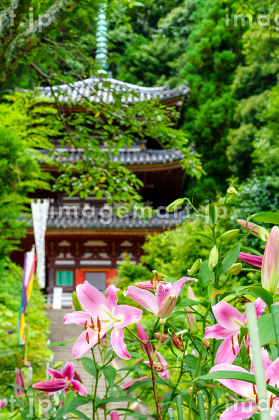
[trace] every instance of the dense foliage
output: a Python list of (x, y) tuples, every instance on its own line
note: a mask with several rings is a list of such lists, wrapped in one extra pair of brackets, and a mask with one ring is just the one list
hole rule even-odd
[[(8, 331), (13, 331), (17, 325), (19, 308), (21, 299), (22, 287), (22, 269), (14, 264), (9, 262), (5, 263), (2, 259), (0, 269), (0, 332), (1, 336), (0, 349), (0, 366), (1, 372), (14, 370), (16, 353), (19, 353), (23, 358), (25, 349), (25, 345), (19, 346), (17, 343), (17, 333), (12, 334), (8, 334)], [(28, 331), (26, 339), (28, 344), (27, 357), (27, 361), (32, 361), (33, 373), (33, 378), (44, 380), (46, 364), (50, 357), (51, 351), (46, 349), (46, 343), (49, 332), (49, 326), (50, 322), (46, 316), (44, 309), (44, 299), (39, 289), (37, 282), (35, 281), (33, 292), (28, 311)], [(5, 383), (15, 382), (14, 375), (8, 373), (2, 376), (0, 387), (2, 395), (9, 391)]]

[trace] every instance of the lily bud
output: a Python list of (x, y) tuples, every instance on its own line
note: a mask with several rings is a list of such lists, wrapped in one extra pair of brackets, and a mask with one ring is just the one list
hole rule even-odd
[(185, 351), (183, 342), (181, 338), (179, 337), (174, 333), (171, 335), (171, 339), (174, 346), (182, 352), (184, 352)]
[(235, 188), (233, 187), (229, 187), (227, 190), (228, 193), (232, 195), (237, 195), (238, 194)]
[(279, 228), (276, 226), (272, 228), (272, 229), (268, 240), (266, 246), (265, 250), (262, 264), (261, 273), (262, 286), (272, 295), (276, 292), (279, 282)]
[(66, 388), (68, 385), (67, 381), (66, 381), (62, 379), (55, 379), (47, 381), (46, 381), (33, 384), (32, 388), (35, 389), (42, 391), (49, 392), (57, 392), (62, 390)]
[(192, 276), (193, 275), (197, 272), (198, 272), (202, 263), (202, 259), (197, 259), (194, 263), (191, 268), (187, 270), (188, 275)]
[(232, 229), (234, 230), (230, 230), (221, 235), (220, 239), (225, 242), (228, 242), (229, 241), (239, 234), (239, 229)]
[(218, 253), (218, 249), (216, 245), (213, 245), (215, 246), (211, 249), (209, 259), (209, 269), (211, 270), (216, 266), (218, 262), (218, 258), (219, 254)]
[(259, 237), (263, 242), (267, 242), (270, 232), (261, 226), (255, 224), (241, 219), (238, 219), (237, 221), (243, 228), (249, 230), (247, 231), (251, 231), (251, 234), (256, 237)]
[(167, 207), (167, 211), (170, 213), (174, 212), (176, 210), (181, 206), (182, 206), (185, 200), (186, 199), (179, 198), (181, 199), (178, 199), (173, 202)]
[(83, 309), (80, 303), (77, 295), (76, 292), (73, 292), (72, 295), (73, 304), (75, 311), (83, 311)]
[[(173, 294), (170, 294), (162, 305), (158, 313), (157, 317), (162, 319), (166, 319), (173, 311), (175, 307), (177, 300), (176, 294), (175, 293), (171, 293)], [(160, 323), (162, 323), (161, 320)]]
[(146, 376), (142, 376), (144, 377), (141, 377), (137, 379), (132, 380), (122, 385), (121, 388), (126, 391), (130, 389), (133, 384), (139, 381), (143, 381), (149, 378)]
[(253, 268), (260, 269), (261, 269), (262, 265), (263, 257), (256, 255), (240, 252), (239, 255), (238, 259), (253, 267)]
[[(161, 342), (163, 343), (169, 339), (169, 336), (167, 334), (163, 333), (162, 339)], [(161, 333), (158, 332), (154, 334), (155, 338), (159, 341), (160, 337), (161, 337)]]
[(53, 369), (57, 369), (65, 363), (62, 361), (58, 361), (53, 365)]
[(210, 347), (210, 342), (207, 340), (202, 339), (202, 340), (207, 351), (208, 351), (208, 350)]
[(16, 366), (18, 369), (22, 369), (23, 366), (22, 359), (19, 353), (16, 353), (15, 358), (15, 362)]
[[(187, 320), (189, 327), (193, 334), (197, 334), (198, 332), (198, 327), (195, 315), (187, 313), (186, 318), (187, 316)], [(192, 289), (190, 285), (187, 290), (187, 298), (192, 300), (196, 300), (196, 298)], [(185, 310), (188, 312), (193, 312), (193, 311), (190, 307), (186, 307)]]
[(6, 399), (0, 399), (0, 410), (5, 407), (8, 405), (6, 404), (8, 404)]
[(233, 275), (237, 275), (241, 272), (242, 268), (242, 264), (240, 263), (236, 263), (234, 264), (229, 268), (228, 272)]

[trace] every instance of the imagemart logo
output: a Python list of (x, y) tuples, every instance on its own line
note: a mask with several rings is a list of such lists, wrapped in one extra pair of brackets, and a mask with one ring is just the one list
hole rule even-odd
[[(246, 26), (247, 21), (250, 27), (255, 23), (261, 27), (267, 27), (274, 26), (275, 31), (279, 32), (279, 13), (274, 16), (269, 13), (261, 14), (256, 15), (256, 16), (249, 13), (245, 14), (241, 13), (229, 14), (231, 13), (226, 13), (225, 18), (225, 26)], [(225, 10), (228, 12), (231, 10), (227, 7)]]

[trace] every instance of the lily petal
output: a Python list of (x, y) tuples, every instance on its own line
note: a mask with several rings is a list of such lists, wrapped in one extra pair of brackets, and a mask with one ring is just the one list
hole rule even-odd
[(238, 340), (234, 340), (232, 345), (232, 338), (234, 339), (234, 334), (232, 334), (226, 338), (222, 343), (218, 349), (215, 360), (215, 364), (218, 365), (224, 363), (233, 363), (238, 354), (240, 349), (239, 347)]
[(169, 381), (169, 374), (167, 370), (161, 372), (159, 372), (159, 376), (164, 379), (168, 381)]
[(123, 329), (119, 329), (115, 328), (112, 330), (111, 337), (111, 343), (114, 350), (117, 355), (121, 358), (126, 360), (131, 358), (131, 357), (127, 349), (126, 345), (124, 341), (124, 334)]
[(146, 290), (137, 288), (138, 287), (132, 286), (128, 286), (128, 290), (124, 291), (124, 295), (129, 297), (131, 298), (141, 305), (142, 307), (151, 312), (156, 316), (158, 311), (158, 309), (156, 303), (155, 296), (150, 292)]
[(69, 382), (73, 380), (75, 371), (74, 363), (70, 362), (67, 362), (61, 372), (62, 378), (67, 379)]
[(157, 353), (157, 357), (160, 364), (162, 364), (162, 365), (165, 371), (168, 367), (168, 363), (164, 358), (158, 351)]
[(138, 321), (142, 318), (142, 314), (143, 312), (141, 309), (126, 305), (118, 305), (115, 310), (115, 311), (114, 315), (116, 319), (120, 320), (119, 322), (115, 322), (114, 326), (117, 328), (124, 328), (129, 325)]
[(126, 383), (121, 386), (122, 389), (127, 391), (128, 390), (129, 390), (131, 386), (135, 383), (139, 381), (143, 381), (149, 378), (146, 376), (144, 376), (137, 379), (133, 380), (132, 380)]
[(198, 280), (194, 278), (186, 277), (182, 277), (181, 279), (177, 281), (172, 284), (171, 293), (175, 293), (176, 297), (178, 297), (184, 285), (189, 281), (193, 281), (197, 282)]
[[(265, 374), (267, 375), (268, 368), (272, 363), (270, 359), (269, 358), (267, 350), (266, 350), (263, 348), (261, 348), (261, 352), (263, 364)], [(251, 365), (250, 372), (253, 374), (255, 374), (253, 360), (253, 355), (251, 349), (250, 351)], [(268, 378), (266, 375), (266, 379), (268, 379)], [(278, 364), (277, 369), (279, 366)], [(278, 376), (279, 378), (279, 373)]]
[(110, 311), (109, 304), (105, 297), (98, 289), (91, 285), (86, 281), (84, 283), (77, 286), (76, 291), (81, 305), (87, 313), (96, 318), (98, 315), (101, 320), (110, 320), (111, 318), (109, 314)]
[[(254, 396), (252, 384), (249, 383), (244, 381), (231, 379), (218, 379), (218, 381), (222, 383), (225, 386), (237, 394), (238, 394), (244, 397), (253, 401), (255, 400), (255, 396)], [(211, 372), (228, 371), (232, 371), (246, 373), (250, 374), (249, 373), (248, 371), (238, 366), (232, 365), (227, 363), (223, 363), (215, 366), (210, 370), (210, 374)]]
[(238, 403), (231, 406), (224, 411), (220, 417), (220, 420), (239, 420), (246, 419), (250, 418), (253, 414), (259, 411), (259, 410), (256, 403), (248, 402), (241, 402), (243, 403)]
[(205, 328), (205, 332), (204, 339), (207, 340), (212, 338), (219, 339), (224, 339), (228, 337), (228, 336), (232, 334), (232, 331), (225, 328), (218, 324), (215, 324), (214, 326), (208, 327)]
[[(138, 337), (142, 340), (147, 342), (149, 338), (146, 332), (142, 326), (138, 321), (137, 324), (137, 331)], [(148, 347), (150, 354), (153, 354), (153, 348), (151, 342), (149, 342), (148, 345)], [(141, 344), (141, 346), (145, 354), (147, 355), (147, 352), (145, 346)]]
[(223, 326), (223, 327), (233, 331), (234, 330), (239, 330), (241, 326), (245, 326), (245, 321), (243, 315), (235, 308), (231, 305), (223, 301), (220, 301), (220, 302), (212, 307), (213, 312), (215, 317), (219, 324)]
[(278, 387), (279, 385), (279, 356), (274, 362), (273, 361), (265, 372), (266, 376), (266, 380), (270, 379), (269, 385), (275, 386), (276, 383)]
[(115, 309), (117, 305), (118, 298), (116, 295), (117, 292), (121, 290), (114, 285), (112, 284), (106, 289), (106, 293), (108, 297), (108, 303), (110, 310), (111, 313), (114, 314)]
[[(97, 332), (90, 329), (88, 329), (82, 332), (82, 333), (75, 342), (73, 346), (72, 353), (73, 357), (75, 358), (79, 358), (91, 348), (98, 342), (98, 336)], [(88, 331), (89, 339), (89, 344), (87, 343), (86, 336), (86, 335)]]
[(119, 415), (117, 411), (112, 411), (111, 410), (110, 415), (111, 420), (119, 420)]
[(75, 312), (66, 314), (64, 318), (64, 324), (68, 324), (75, 323), (81, 326), (84, 326), (85, 322), (87, 321), (88, 324), (91, 324), (91, 315), (88, 314), (88, 313), (81, 311), (77, 311)]
[(160, 283), (159, 283), (157, 287), (156, 294), (156, 298), (155, 296), (157, 308), (161, 308), (161, 307), (171, 291), (171, 283), (164, 284)]
[(86, 388), (85, 388), (83, 384), (82, 385), (79, 381), (75, 380), (72, 380), (71, 382), (70, 380), (71, 386), (72, 387), (74, 391), (78, 391), (78, 394), (82, 396), (86, 396), (87, 394)]
[(62, 374), (58, 371), (54, 369), (50, 368), (47, 371), (48, 374), (52, 377), (56, 379), (63, 379), (63, 378)]

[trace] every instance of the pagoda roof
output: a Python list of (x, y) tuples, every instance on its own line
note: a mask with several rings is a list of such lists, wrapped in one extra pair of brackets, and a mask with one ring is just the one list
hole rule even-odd
[[(123, 103), (128, 103), (144, 101), (157, 98), (162, 102), (168, 102), (182, 97), (188, 94), (190, 90), (186, 83), (184, 83), (178, 87), (169, 90), (169, 84), (157, 87), (144, 87), (128, 83), (111, 78), (105, 78), (91, 77), (86, 79), (72, 83), (52, 87), (54, 94), (60, 93), (62, 101), (71, 101), (73, 102), (82, 100), (84, 97), (93, 102), (97, 102), (114, 103), (113, 92), (119, 93), (123, 92), (124, 94), (122, 100)], [(39, 89), (43, 96), (52, 97), (51, 87), (40, 87)], [(127, 95), (130, 91), (132, 95)]]
[[(158, 171), (162, 170), (180, 168), (182, 164), (183, 155), (181, 151), (173, 149), (143, 149), (139, 147), (132, 147), (131, 149), (123, 148), (119, 150), (119, 154), (111, 156), (111, 161), (120, 163), (132, 170), (136, 172), (139, 171)], [(80, 153), (83, 153), (83, 149), (76, 151), (75, 149), (61, 148), (56, 148), (57, 151), (67, 153), (68, 156), (59, 156), (59, 162), (74, 162), (80, 158)], [(42, 153), (47, 153), (50, 151), (42, 151)], [(52, 170), (56, 170), (54, 166)]]
[[(79, 211), (76, 218), (73, 214), (61, 217), (57, 214), (47, 220), (47, 234), (61, 234), (62, 229), (63, 233), (74, 234), (93, 234), (92, 230), (96, 230), (102, 234), (108, 234), (114, 231), (122, 232), (122, 234), (132, 231), (134, 231), (136, 235), (140, 231), (144, 232), (146, 230), (164, 230), (168, 228), (175, 228), (184, 221), (187, 217), (185, 210), (175, 213), (168, 213), (160, 216), (154, 215), (148, 219), (140, 218), (135, 217), (132, 212), (124, 218), (120, 218), (113, 214), (111, 216), (111, 223), (106, 223), (102, 222), (103, 217), (99, 214), (92, 218), (86, 218), (83, 216), (81, 211)], [(31, 222), (31, 228), (32, 226), (32, 220)]]

